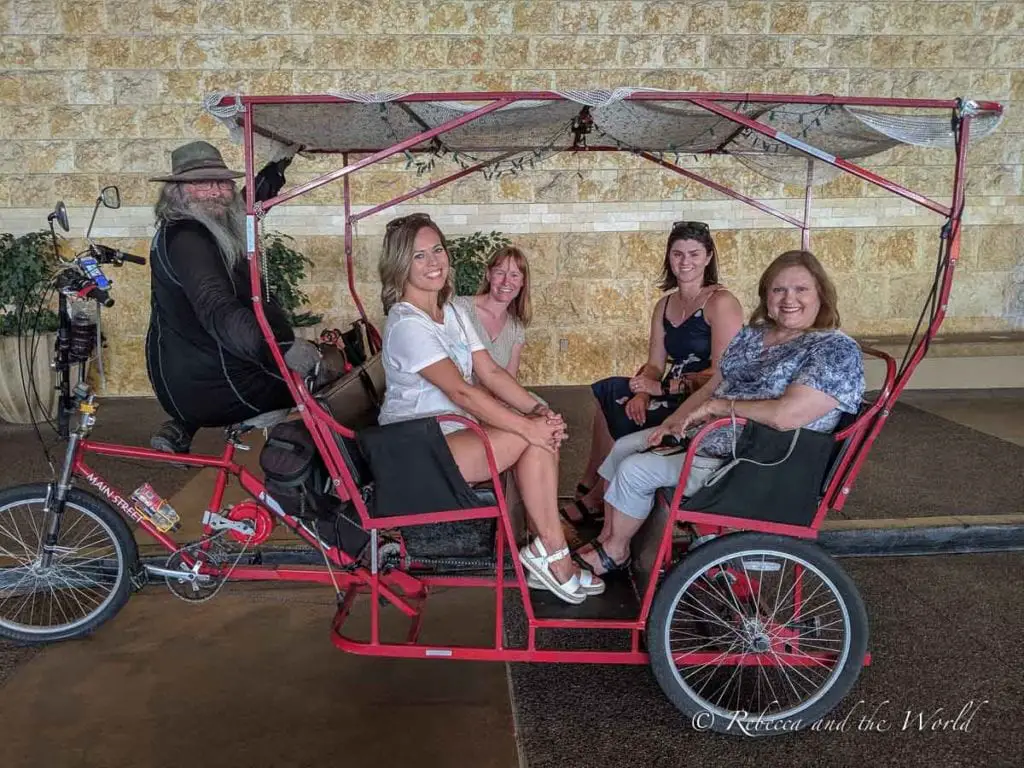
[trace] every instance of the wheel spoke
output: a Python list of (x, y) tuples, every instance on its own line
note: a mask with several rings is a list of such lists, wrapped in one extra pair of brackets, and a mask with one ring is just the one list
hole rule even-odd
[[(808, 544), (786, 546), (784, 537), (742, 533), (727, 537), (706, 547), (718, 547), (714, 554), (702, 547), (695, 551), (695, 564), (688, 567), (684, 557), (662, 588), (674, 578), (672, 599), (656, 597), (663, 620), (658, 629), (669, 666), (654, 665), (661, 686), (680, 687), (692, 703), (726, 721), (736, 717), (777, 719), (791, 717), (822, 700), (851, 661), (852, 624), (848, 587), (835, 586), (835, 567), (824, 554), (808, 557)], [(704, 662), (687, 664), (683, 661), (690, 654), (700, 654)], [(744, 542), (770, 540), (771, 546), (744, 546)], [(652, 663), (662, 651), (652, 644)], [(670, 672), (672, 683), (662, 670)]]
[[(48, 566), (43, 566), (41, 558), (44, 533), (48, 525), (45, 498), (24, 498), (0, 507), (0, 561), (13, 561), (14, 567), (0, 567), (0, 634), (14, 633), (14, 637), (44, 637), (56, 634), (67, 636), (92, 621), (106, 609), (124, 587), (125, 566), (118, 536), (106, 521), (89, 508), (71, 500), (66, 501), (59, 537)], [(33, 536), (37, 542), (34, 547), (30, 540)]]

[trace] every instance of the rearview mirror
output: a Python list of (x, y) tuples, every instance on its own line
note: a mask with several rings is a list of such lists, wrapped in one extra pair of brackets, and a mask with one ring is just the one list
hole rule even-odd
[(104, 206), (113, 209), (118, 209), (120, 206), (120, 196), (118, 187), (112, 185), (102, 189), (101, 194), (101, 198)]
[(59, 201), (54, 210), (47, 218), (51, 221), (56, 220), (59, 225), (65, 232), (69, 232), (69, 222), (66, 208), (63, 201)]

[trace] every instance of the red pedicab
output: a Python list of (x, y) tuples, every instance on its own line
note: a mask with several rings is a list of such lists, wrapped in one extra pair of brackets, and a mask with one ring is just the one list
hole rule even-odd
[[(342, 179), (347, 282), (360, 316), (346, 338), (365, 328), (365, 360), (354, 343), (354, 366), (326, 388), (314, 391), (314, 376), (290, 370), (275, 344), (270, 349), (294, 396), (300, 421), (272, 413), (228, 428), (222, 455), (169, 454), (89, 439), (99, 406), (83, 372), (95, 346), (69, 314), (83, 300), (108, 300), (109, 284), (93, 262), (122, 264), (126, 255), (95, 243), (57, 276), (62, 324), (54, 354), (61, 381), (58, 432), (68, 441), (63, 466), (54, 481), (0, 491), (0, 635), (29, 644), (80, 637), (96, 629), (152, 578), (163, 578), (173, 593), (187, 600), (207, 600), (228, 581), (297, 581), (332, 586), (338, 601), (330, 638), (342, 651), (377, 656), (534, 662), (649, 664), (666, 695), (702, 729), (766, 734), (805, 727), (832, 710), (854, 685), (868, 657), (868, 615), (853, 581), (814, 541), (828, 510), (842, 510), (868, 451), (943, 321), (960, 244), (968, 137), (993, 131), (1003, 112), (998, 103), (956, 100), (882, 99), (621, 90), (613, 92), (342, 94), (271, 97), (212, 96), (206, 107), (244, 141), (249, 262), (255, 312), (266, 338), (273, 339), (261, 305), (264, 272), (259, 245), (263, 218), (272, 208), (332, 181)], [(580, 606), (568, 606), (545, 592), (531, 593), (513, 549), (525, 534), (524, 518), (487, 445), (492, 482), (469, 489), (473, 501), (458, 508), (379, 513), (373, 473), (362, 438), (402, 426), (375, 426), (382, 378), (378, 336), (354, 288), (353, 224), (476, 171), (495, 177), (558, 151), (629, 151), (800, 228), (808, 248), (812, 185), (846, 172), (938, 214), (943, 219), (934, 283), (901, 366), (885, 353), (863, 349), (885, 363), (884, 383), (855, 417), (845, 419), (833, 436), (816, 485), (798, 510), (743, 504), (731, 510), (683, 494), (702, 435), (729, 420), (710, 422), (689, 445), (678, 485), (661, 493), (656, 508), (633, 541), (632, 572)], [(200, 539), (181, 546), (132, 498), (127, 498), (85, 463), (91, 454), (217, 469)], [(496, 616), (493, 646), (428, 645), (418, 641), (427, 598), (437, 586), (493, 589)], [(955, 173), (951, 204), (938, 203), (851, 162), (903, 143), (955, 149)], [(448, 156), (460, 170), (379, 205), (353, 212), (349, 175), (402, 152), (411, 160)], [(727, 155), (773, 179), (805, 184), (802, 216), (776, 209), (677, 165), (679, 155)], [(304, 156), (340, 153), (345, 166), (258, 203), (253, 198), (258, 143), (271, 151), (298, 147)], [(282, 444), (293, 449), (293, 466), (265, 482), (233, 459), (249, 430), (274, 426), (264, 453)], [(541, 630), (616, 630), (625, 640), (621, 650), (553, 648), (538, 639)], [(314, 550), (324, 564), (297, 563), (265, 546), (276, 525), (283, 525)], [(517, 593), (525, 616), (526, 642), (511, 646), (506, 636), (506, 589)], [(345, 630), (357, 596), (369, 596), (369, 630), (359, 640)], [(170, 552), (166, 560), (140, 559), (129, 520)], [(407, 616), (410, 628), (399, 640), (381, 639), (384, 610)], [(237, 505), (223, 503), (231, 477), (252, 497)], [(742, 485), (744, 473), (732, 472), (719, 487)], [(70, 367), (79, 364), (78, 382), (70, 383)], [(61, 204), (54, 217), (68, 230)], [(451, 416), (479, 433), (476, 423)]]

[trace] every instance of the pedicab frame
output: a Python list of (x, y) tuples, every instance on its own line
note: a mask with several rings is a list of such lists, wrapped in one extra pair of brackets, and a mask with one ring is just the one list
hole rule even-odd
[[(375, 656), (540, 662), (643, 664), (650, 660), (640, 644), (657, 586), (656, 570), (670, 565), (673, 524), (688, 523), (698, 532), (755, 531), (813, 540), (829, 510), (841, 511), (870, 448), (945, 317), (954, 269), (959, 255), (964, 199), (966, 156), (972, 118), (981, 112), (1001, 115), (1000, 103), (947, 100), (648, 91), (635, 91), (623, 98), (636, 101), (687, 102), (752, 132), (879, 187), (934, 212), (946, 219), (928, 326), (901, 366), (885, 352), (863, 347), (864, 352), (884, 361), (886, 373), (879, 394), (835, 439), (846, 442), (809, 527), (680, 510), (684, 483), (703, 435), (730, 422), (722, 418), (706, 425), (688, 448), (680, 480), (669, 503), (670, 513), (636, 619), (546, 618), (535, 615), (522, 564), (512, 556), (515, 580), (506, 579), (504, 563), (506, 544), (514, 550), (516, 540), (492, 449), (478, 423), (455, 415), (438, 418), (461, 423), (483, 439), (497, 503), (491, 506), (400, 517), (372, 518), (335, 437), (355, 438), (354, 431), (336, 421), (309, 391), (302, 377), (289, 369), (276, 343), (269, 343), (275, 361), (321, 454), (341, 500), (350, 502), (371, 538), (370, 566), (366, 569), (335, 546), (324, 551), (335, 567), (239, 564), (228, 571), (204, 565), (203, 571), (236, 580), (306, 581), (332, 585), (344, 593), (332, 625), (332, 642), (343, 651)], [(946, 110), (954, 128), (956, 157), (951, 206), (945, 205), (725, 106), (734, 102)], [(487, 102), (473, 110), (386, 147), (336, 150), (345, 166), (288, 189), (263, 202), (255, 202), (256, 136), (261, 133), (252, 111), (262, 105), (337, 104), (355, 100), (336, 95), (254, 96), (219, 95), (210, 104), (239, 111), (244, 150), (249, 268), (255, 315), (268, 342), (274, 338), (264, 311), (260, 235), (263, 216), (273, 208), (338, 179), (343, 181), (345, 263), (349, 290), (369, 334), (372, 352), (379, 352), (380, 338), (356, 292), (353, 261), (353, 224), (488, 166), (489, 159), (354, 214), (349, 176), (399, 153), (410, 152), (429, 140), (517, 102), (567, 100), (564, 94), (545, 91), (522, 92), (418, 93), (393, 98), (392, 102)], [(494, 576), (413, 574), (378, 568), (379, 529), (497, 517)], [(494, 647), (439, 646), (418, 644), (423, 605), (431, 588), (440, 586), (495, 589)], [(237, 476), (243, 488), (265, 505), (277, 507), (258, 478), (233, 461), (234, 444), (229, 441), (222, 456), (174, 455), (83, 439), (75, 461), (75, 472), (99, 487), (81, 457), (85, 452), (219, 469), (218, 477), (208, 510), (219, 510), (229, 475)], [(630, 650), (556, 650), (536, 647), (538, 629), (619, 629), (630, 632)], [(646, 151), (634, 151), (639, 156), (801, 229), (803, 246), (810, 246), (811, 179), (806, 186), (802, 220)], [(504, 590), (519, 589), (527, 619), (526, 648), (505, 647)], [(386, 601), (411, 620), (405, 643), (385, 643), (380, 640), (380, 607)], [(358, 594), (370, 595), (370, 641), (353, 640), (341, 631)], [(278, 517), (315, 549), (321, 547), (313, 532), (277, 508)], [(691, 663), (758, 663), (725, 660), (713, 652), (694, 652), (686, 657)], [(140, 516), (136, 521), (170, 551), (177, 546)], [(620, 145), (575, 147), (570, 151), (625, 151)], [(808, 663), (806, 658), (781, 654), (779, 660), (795, 666)], [(349, 155), (367, 155), (350, 163)]]

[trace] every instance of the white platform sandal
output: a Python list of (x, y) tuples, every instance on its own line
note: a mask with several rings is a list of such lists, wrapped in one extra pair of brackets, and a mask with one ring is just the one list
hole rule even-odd
[[(595, 596), (604, 593), (606, 586), (605, 582), (597, 577), (590, 571), (582, 570), (580, 578), (579, 591), (586, 596)], [(527, 584), (529, 589), (547, 589), (546, 585), (539, 580), (531, 571), (527, 576)]]
[(572, 604), (580, 604), (585, 600), (587, 595), (580, 591), (580, 577), (575, 574), (565, 583), (560, 584), (549, 568), (550, 563), (569, 557), (570, 553), (567, 546), (549, 555), (546, 551), (541, 540), (537, 538), (522, 548), (519, 553), (522, 564), (528, 572), (528, 577), (535, 579), (538, 587), (547, 589), (565, 602)]

